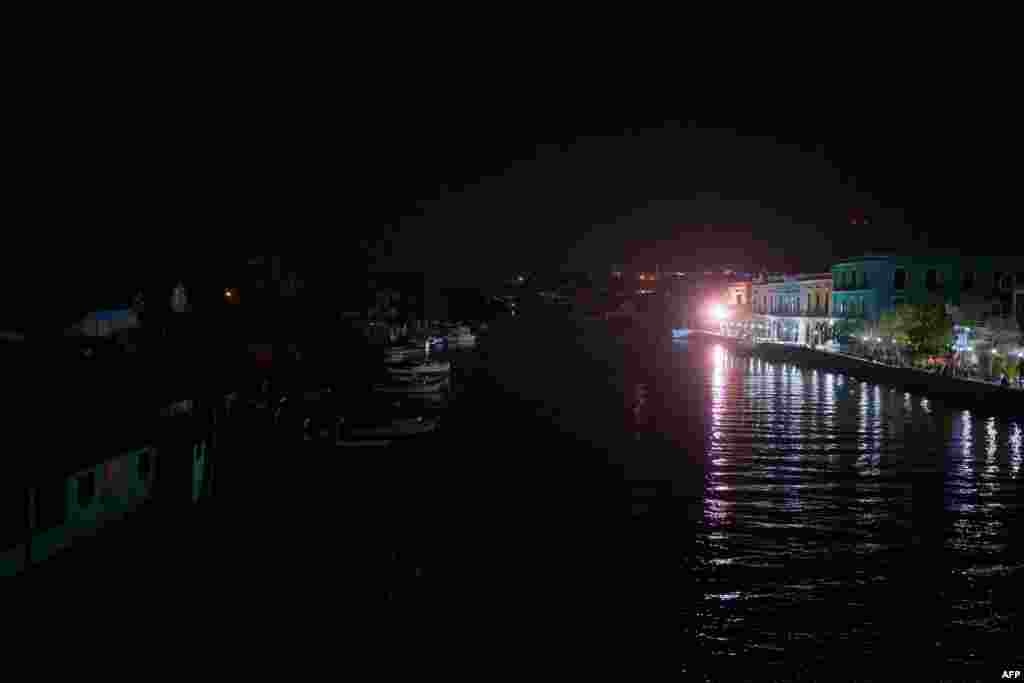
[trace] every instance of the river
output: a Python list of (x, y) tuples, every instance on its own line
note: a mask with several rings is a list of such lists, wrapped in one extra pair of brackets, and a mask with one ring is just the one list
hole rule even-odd
[[(408, 637), (387, 661), (415, 671), (484, 671), (645, 676), (683, 671), (685, 680), (865, 680), (894, 678), (907, 668), (928, 677), (988, 679), (1024, 664), (1020, 622), (1024, 556), (1021, 424), (835, 374), (734, 356), (711, 342), (674, 343), (665, 335), (640, 331), (612, 333), (604, 323), (576, 321), (557, 309), (541, 308), (497, 321), (477, 352), (457, 361), (456, 392), (438, 434), (391, 449), (307, 449), (292, 435), (262, 433), (254, 427), (218, 438), (216, 500), (186, 531), (160, 533), (159, 546), (178, 540), (149, 561), (118, 564), (129, 575), (175, 566), (186, 576), (219, 577), (224, 590), (259, 584), (261, 602), (301, 610), (354, 604), (360, 597), (388, 595), (389, 625)], [(106, 575), (115, 565), (96, 561)]]
[[(472, 556), (488, 555), (492, 563), (468, 562), (458, 587), (479, 590), (479, 604), (538, 609), (533, 636), (573, 624), (594, 649), (599, 638), (629, 638), (632, 661), (661, 658), (667, 650), (688, 677), (714, 680), (868, 679), (898, 676), (897, 665), (957, 678), (956, 667), (979, 665), (985, 676), (1024, 664), (1019, 623), (1024, 568), (1022, 422), (948, 407), (927, 398), (835, 374), (734, 356), (709, 341), (676, 344), (653, 333), (610, 334), (602, 323), (571, 321), (553, 312), (537, 312), (496, 325), (483, 372), (463, 433), (476, 435), (480, 480), (448, 512), (473, 516), (478, 540)], [(479, 586), (487, 566), (500, 585)], [(483, 412), (503, 414), (506, 429), (494, 435), (501, 423)]]

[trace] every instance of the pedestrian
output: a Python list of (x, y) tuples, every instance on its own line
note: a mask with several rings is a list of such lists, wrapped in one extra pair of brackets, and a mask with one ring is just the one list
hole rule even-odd
[(1009, 387), (1009, 379), (1007, 374), (1004, 370), (1001, 375), (1000, 386), (1007, 388)]

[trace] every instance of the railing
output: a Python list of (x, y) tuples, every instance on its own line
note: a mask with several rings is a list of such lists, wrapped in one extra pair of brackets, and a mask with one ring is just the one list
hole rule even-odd
[(756, 314), (763, 315), (770, 315), (782, 317), (826, 317), (830, 315), (829, 311), (824, 307), (817, 307), (806, 310), (790, 309), (776, 309), (766, 310), (757, 308), (752, 311)]

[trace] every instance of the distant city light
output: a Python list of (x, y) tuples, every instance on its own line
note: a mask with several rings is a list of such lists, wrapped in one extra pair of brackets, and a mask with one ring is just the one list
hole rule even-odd
[(728, 312), (726, 308), (721, 304), (715, 304), (711, 306), (710, 312), (712, 317), (717, 320), (725, 320), (728, 316)]

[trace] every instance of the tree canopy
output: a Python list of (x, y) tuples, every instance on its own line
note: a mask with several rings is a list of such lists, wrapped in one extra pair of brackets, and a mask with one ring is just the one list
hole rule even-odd
[(880, 331), (883, 336), (891, 339), (898, 344), (909, 348), (913, 353), (923, 355), (937, 355), (946, 352), (952, 343), (952, 321), (941, 304), (932, 304), (922, 305), (904, 304), (882, 314), (880, 321)]

